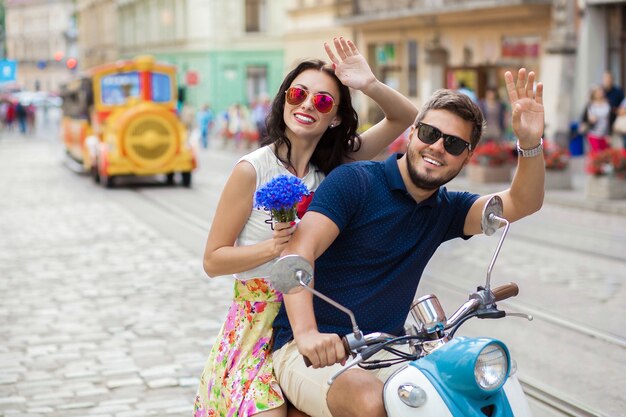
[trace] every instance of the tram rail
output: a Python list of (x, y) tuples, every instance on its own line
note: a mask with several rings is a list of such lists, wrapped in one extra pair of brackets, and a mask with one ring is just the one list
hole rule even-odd
[(585, 405), (583, 405), (572, 399), (568, 398), (563, 393), (555, 392), (555, 390), (527, 377), (523, 377), (517, 376), (526, 395), (531, 399), (540, 403), (551, 410), (565, 417), (615, 417), (601, 412)]

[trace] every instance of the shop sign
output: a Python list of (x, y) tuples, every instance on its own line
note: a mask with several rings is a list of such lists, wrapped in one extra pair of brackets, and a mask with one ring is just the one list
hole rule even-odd
[(0, 83), (12, 82), (16, 81), (17, 62), (14, 60), (0, 60)]
[(540, 38), (537, 36), (515, 37), (502, 37), (501, 54), (503, 58), (536, 58), (539, 56), (540, 42)]
[(194, 71), (190, 70), (186, 72), (185, 81), (186, 79), (186, 85), (189, 86), (195, 86), (199, 84), (199, 75), (197, 71)]

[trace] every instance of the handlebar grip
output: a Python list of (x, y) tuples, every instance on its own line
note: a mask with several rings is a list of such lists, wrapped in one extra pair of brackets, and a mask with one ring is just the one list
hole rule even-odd
[(346, 358), (349, 358), (351, 354), (351, 348), (348, 339), (344, 336), (341, 338), (343, 346), (345, 350), (346, 356)]
[[(350, 356), (351, 349), (348, 340), (344, 337), (342, 337), (341, 340), (346, 353), (346, 358)], [(303, 359), (306, 367), (310, 367), (312, 364), (308, 357), (304, 356), (303, 355)]]
[(504, 300), (511, 297), (517, 296), (519, 293), (519, 288), (516, 283), (511, 282), (508, 284), (502, 285), (492, 290), (496, 302)]

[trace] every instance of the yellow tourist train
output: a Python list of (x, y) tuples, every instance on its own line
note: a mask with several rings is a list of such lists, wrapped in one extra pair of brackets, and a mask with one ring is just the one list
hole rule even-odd
[(117, 176), (149, 176), (164, 174), (168, 183), (174, 183), (175, 175), (179, 173), (183, 186), (191, 186), (192, 171), (196, 168), (196, 159), (192, 148), (188, 143), (187, 133), (177, 114), (177, 96), (176, 69), (173, 65), (157, 62), (152, 56), (139, 56), (133, 59), (102, 65), (91, 69), (88, 74), (72, 81), (63, 87), (61, 94), (63, 101), (63, 115), (61, 134), (67, 155), (80, 164), (84, 171), (91, 173), (95, 181), (107, 187), (112, 187)]

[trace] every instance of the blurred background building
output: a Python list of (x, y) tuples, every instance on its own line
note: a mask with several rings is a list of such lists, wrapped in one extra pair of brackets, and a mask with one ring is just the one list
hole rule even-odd
[[(457, 88), (462, 81), (481, 98), (488, 87), (495, 86), (505, 98), (502, 73), (522, 66), (534, 70), (546, 85), (547, 136), (564, 138), (568, 133), (570, 122), (578, 117), (588, 96), (591, 85), (600, 83), (604, 71), (610, 69), (618, 86), (626, 85), (626, 0), (355, 0), (77, 0), (6, 0), (7, 57), (18, 61), (18, 83), (26, 90), (46, 89), (54, 91), (75, 73), (67, 64), (76, 63), (79, 71), (113, 60), (148, 53), (178, 66), (181, 97), (196, 108), (209, 102), (217, 112), (234, 103), (250, 103), (263, 92), (274, 96), (285, 73), (300, 60), (313, 57), (324, 58), (323, 42), (341, 35), (354, 39), (380, 79), (420, 104), (438, 87)], [(365, 121), (375, 122), (381, 114), (357, 94), (357, 107)]]
[(81, 69), (85, 69), (117, 60), (119, 58), (118, 41), (118, 29), (116, 8), (117, 4), (116, 0), (78, 0), (76, 4), (76, 12), (78, 19), (78, 31), (80, 34), (80, 39), (79, 60)]
[(72, 73), (78, 64), (77, 34), (74, 0), (4, 0), (5, 9), (7, 58), (17, 61), (17, 83), (21, 89), (32, 91), (58, 91), (61, 84), (66, 82), (72, 77)]
[(262, 93), (273, 93), (282, 79), (284, 67), (284, 51), (283, 36), (285, 24), (284, 0), (242, 0), (225, 2), (220, 0), (117, 0), (118, 39), (120, 54), (126, 58), (141, 53), (148, 53), (178, 66), (181, 89), (185, 100), (197, 107), (210, 102), (215, 109), (224, 109), (234, 103), (250, 103)]

